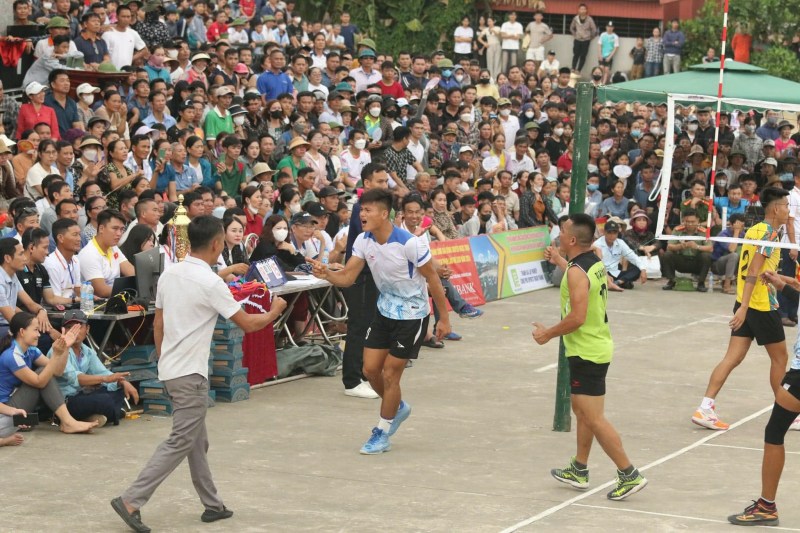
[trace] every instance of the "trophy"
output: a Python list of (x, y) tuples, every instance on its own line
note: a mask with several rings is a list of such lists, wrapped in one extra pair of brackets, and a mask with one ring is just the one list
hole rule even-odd
[(169, 223), (172, 227), (170, 232), (173, 237), (173, 241), (175, 256), (180, 263), (184, 260), (189, 251), (188, 226), (190, 222), (186, 209), (183, 204), (184, 197), (181, 193), (178, 198), (178, 206), (172, 219)]

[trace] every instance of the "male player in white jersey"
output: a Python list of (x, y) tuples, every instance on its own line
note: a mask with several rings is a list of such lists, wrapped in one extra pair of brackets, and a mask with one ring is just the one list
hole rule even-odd
[(392, 194), (382, 189), (371, 189), (360, 196), (362, 232), (353, 244), (353, 254), (342, 271), (332, 271), (318, 261), (308, 260), (313, 266), (314, 275), (340, 287), (347, 287), (353, 284), (365, 264), (369, 266), (379, 293), (376, 314), (367, 332), (364, 347), (364, 375), (382, 399), (379, 423), (372, 431), (372, 435), (359, 451), (363, 454), (378, 454), (391, 450), (389, 438), (410, 414), (412, 407), (401, 399), (400, 380), (408, 359), (416, 359), (427, 329), (430, 310), (428, 299), (428, 286), (441, 317), (436, 328), (436, 336), (441, 339), (451, 331), (445, 294), (435, 269), (427, 242), (392, 224), (390, 216), (392, 205)]

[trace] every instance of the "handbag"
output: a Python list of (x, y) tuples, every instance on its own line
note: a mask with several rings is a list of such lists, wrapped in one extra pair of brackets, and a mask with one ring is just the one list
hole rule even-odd
[(641, 256), (640, 259), (646, 273), (648, 280), (653, 280), (662, 278), (660, 260), (658, 255), (652, 255), (649, 257), (645, 256)]

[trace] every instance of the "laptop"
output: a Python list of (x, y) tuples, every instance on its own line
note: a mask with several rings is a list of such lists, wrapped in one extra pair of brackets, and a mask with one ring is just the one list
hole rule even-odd
[(136, 276), (127, 276), (125, 277), (119, 277), (115, 279), (112, 288), (111, 297), (115, 296), (124, 292), (128, 292), (129, 297), (136, 294), (137, 285)]

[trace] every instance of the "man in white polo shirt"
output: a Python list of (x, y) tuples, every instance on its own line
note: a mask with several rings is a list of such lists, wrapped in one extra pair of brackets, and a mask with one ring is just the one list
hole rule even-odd
[(81, 249), (81, 231), (78, 223), (70, 219), (58, 219), (52, 226), (53, 237), (56, 243), (56, 250), (45, 259), (44, 266), (48, 273), (50, 280), (50, 285), (55, 295), (67, 298), (74, 298), (76, 302), (80, 301), (81, 274), (78, 253)]
[(125, 219), (118, 210), (108, 209), (101, 212), (97, 218), (98, 227), (96, 236), (78, 253), (82, 279), (91, 282), (95, 297), (110, 298), (114, 280), (121, 276), (131, 276), (135, 275), (134, 267), (121, 252), (117, 245), (125, 229)]
[(286, 309), (286, 302), (279, 297), (273, 298), (270, 311), (264, 314), (247, 314), (234, 299), (223, 279), (212, 271), (225, 245), (222, 221), (205, 214), (192, 220), (187, 228), (191, 251), (187, 258), (162, 274), (158, 284), (154, 329), (160, 379), (164, 383), (173, 405), (173, 426), (169, 437), (157, 447), (152, 457), (133, 484), (121, 496), (111, 500), (111, 505), (129, 527), (138, 532), (151, 531), (142, 523), (140, 511), (161, 483), (187, 458), (194, 486), (205, 509), (201, 517), (202, 522), (211, 522), (232, 517), (233, 512), (225, 507), (215, 488), (207, 458), (208, 441), (205, 422), (207, 408), (209, 348), (218, 315), (231, 320), (246, 332), (258, 331), (274, 321)]

